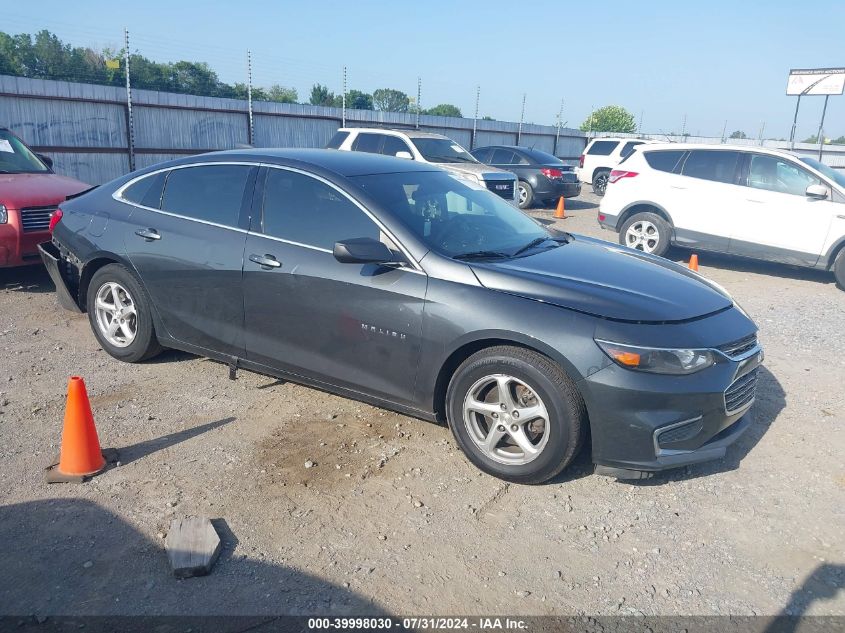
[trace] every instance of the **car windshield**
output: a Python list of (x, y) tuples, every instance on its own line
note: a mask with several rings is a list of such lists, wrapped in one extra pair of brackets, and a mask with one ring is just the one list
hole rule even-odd
[(412, 137), (411, 140), (426, 160), (433, 163), (476, 163), (479, 162), (462, 147), (451, 139), (443, 138)]
[(0, 130), (0, 173), (10, 174), (29, 173), (43, 173), (49, 171), (48, 167), (37, 158), (34, 153), (15, 136), (6, 130)]
[(461, 259), (501, 259), (529, 253), (535, 249), (556, 247), (560, 238), (552, 235), (547, 229), (496, 195), (481, 187), (458, 179), (444, 172), (420, 172), (414, 171), (353, 177), (351, 179), (382, 206), (388, 210), (432, 250), (449, 257)]
[(841, 173), (813, 158), (809, 157), (801, 157), (800, 161), (810, 166), (827, 177), (832, 180), (840, 186), (845, 188), (845, 174)]

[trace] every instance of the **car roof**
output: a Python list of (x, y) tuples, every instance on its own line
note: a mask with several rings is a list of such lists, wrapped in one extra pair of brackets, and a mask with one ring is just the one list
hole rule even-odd
[(431, 132), (427, 132), (411, 129), (385, 128), (372, 128), (350, 127), (338, 128), (338, 132), (355, 132), (380, 133), (387, 132), (405, 135), (410, 138), (435, 138), (451, 140), (448, 136)]
[(667, 149), (687, 151), (692, 150), (719, 150), (749, 152), (773, 155), (797, 159), (801, 156), (787, 150), (766, 147), (758, 145), (720, 144), (659, 142), (650, 144), (648, 151), (654, 151), (660, 149)]
[(173, 165), (197, 162), (213, 162), (220, 159), (254, 161), (290, 166), (311, 167), (331, 172), (345, 177), (389, 173), (422, 171), (439, 171), (429, 164), (384, 155), (361, 152), (351, 152), (329, 149), (254, 148), (220, 151), (191, 156), (167, 163)]

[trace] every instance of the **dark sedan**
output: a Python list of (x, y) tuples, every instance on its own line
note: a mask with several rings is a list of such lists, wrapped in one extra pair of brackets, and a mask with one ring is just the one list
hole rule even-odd
[(233, 376), (239, 367), (277, 376), (430, 420), (446, 420), (467, 457), (482, 470), (508, 480), (532, 484), (550, 479), (568, 465), (590, 436), (593, 459), (605, 474), (625, 477), (720, 457), (748, 425), (761, 355), (754, 323), (716, 285), (670, 261), (592, 239), (549, 230), (486, 189), (428, 165), (385, 156), (327, 150), (262, 150), (220, 152), (180, 159), (125, 176), (65, 203), (51, 242), (40, 245), (41, 252), (65, 308), (87, 311), (96, 340), (111, 356), (130, 363), (147, 359), (169, 346), (226, 362)]
[(581, 184), (572, 166), (565, 165), (561, 160), (550, 154), (535, 149), (513, 146), (488, 146), (474, 149), (471, 153), (480, 162), (513, 172), (518, 177), (518, 204), (521, 209), (526, 209), (536, 204), (548, 204), (556, 202), (561, 197), (568, 198), (578, 196), (581, 191)]

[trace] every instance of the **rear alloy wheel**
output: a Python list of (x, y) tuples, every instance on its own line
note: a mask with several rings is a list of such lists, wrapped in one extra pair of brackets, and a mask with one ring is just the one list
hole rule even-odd
[(651, 254), (661, 256), (665, 254), (668, 249), (670, 240), (670, 228), (663, 218), (654, 213), (645, 212), (635, 214), (622, 225), (619, 235), (620, 244)]
[(509, 481), (528, 484), (540, 483), (554, 477), (570, 463), (582, 445), (586, 428), (586, 416), (583, 400), (569, 377), (550, 359), (533, 351), (516, 347), (502, 346), (483, 350), (470, 357), (457, 369), (450, 382), (447, 394), (447, 416), (450, 427), (459, 445), (469, 460), (484, 472)]
[(136, 362), (150, 358), (162, 350), (154, 333), (150, 303), (145, 292), (133, 275), (121, 264), (109, 264), (96, 271), (92, 277), (87, 292), (87, 310), (92, 330), (103, 349), (115, 358), (127, 362)]
[(609, 172), (603, 171), (595, 175), (592, 182), (592, 188), (594, 193), (599, 196), (604, 196), (606, 192), (606, 188), (608, 183), (609, 177)]
[(840, 289), (845, 290), (845, 248), (842, 248), (834, 261), (833, 270), (834, 276)]
[(529, 183), (523, 181), (519, 181), (517, 186), (518, 202), (519, 209), (526, 209), (531, 207), (534, 199), (534, 193), (533, 189)]

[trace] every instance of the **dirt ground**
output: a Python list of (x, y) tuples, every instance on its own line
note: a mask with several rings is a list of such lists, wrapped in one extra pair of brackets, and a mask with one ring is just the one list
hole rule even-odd
[[(499, 614), (845, 614), (845, 296), (828, 274), (701, 254), (701, 272), (727, 288), (758, 324), (766, 355), (752, 428), (722, 461), (681, 470), (633, 484), (593, 475), (588, 452), (553, 483), (534, 487), (510, 485), (480, 473), (461, 455), (446, 428), (242, 370), (234, 383), (221, 364), (173, 351), (140, 366), (120, 363), (98, 348), (85, 317), (59, 309), (47, 275), (39, 268), (0, 270), (0, 539), (0, 612), (19, 615), (86, 614), (269, 614), (286, 613)], [(67, 378), (75, 373), (86, 379), (103, 447), (120, 448), (121, 464), (84, 485), (45, 485), (42, 470), (58, 449)], [(172, 518), (194, 515), (211, 517), (225, 541), (225, 551), (210, 577), (176, 581), (171, 575), (162, 543)], [(615, 241), (595, 223), (597, 199), (587, 193), (568, 203), (568, 218), (555, 226)], [(552, 223), (552, 211), (535, 210), (536, 218)]]

